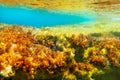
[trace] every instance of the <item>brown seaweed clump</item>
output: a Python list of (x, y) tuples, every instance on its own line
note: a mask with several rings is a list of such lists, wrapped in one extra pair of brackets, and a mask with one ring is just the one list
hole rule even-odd
[(96, 79), (98, 75), (101, 75), (114, 69), (120, 69), (120, 40), (118, 37), (114, 36), (114, 38), (109, 37), (104, 39), (101, 32), (101, 36), (94, 36), (79, 34), (80, 35), (71, 34), (71, 36), (68, 36), (64, 34), (59, 35), (49, 34), (44, 34), (34, 33), (28, 29), (23, 27), (17, 26), (8, 26), (0, 28), (0, 79), (11, 79), (15, 80), (22, 79), (26, 80), (30, 79), (37, 80), (45, 79), (60, 80), (87, 80)]
[[(10, 77), (11, 75), (11, 71), (14, 72), (19, 69), (21, 69), (26, 75), (30, 75), (30, 78), (34, 78), (35, 74), (36, 74), (36, 70), (40, 70), (41, 72), (45, 72), (48, 74), (46, 75), (59, 74), (65, 69), (67, 63), (67, 59), (64, 52), (57, 51), (53, 51), (48, 47), (43, 46), (45, 45), (36, 44), (34, 38), (34, 36), (29, 32), (30, 33), (23, 31), (24, 30), (20, 27), (4, 27), (6, 28), (2, 28), (0, 34), (0, 67), (1, 75), (6, 77)], [(9, 67), (11, 69), (9, 73), (9, 71), (5, 73), (5, 70)]]

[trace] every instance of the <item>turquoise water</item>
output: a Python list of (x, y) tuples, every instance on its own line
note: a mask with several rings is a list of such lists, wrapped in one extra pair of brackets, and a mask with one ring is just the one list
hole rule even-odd
[(49, 26), (64, 25), (74, 24), (78, 24), (86, 22), (94, 21), (95, 19), (95, 17), (93, 16), (89, 16), (91, 15), (85, 16), (88, 14), (77, 15), (73, 15), (72, 13), (72, 15), (65, 13), (54, 13), (47, 10), (41, 9), (32, 9), (28, 8), (14, 7), (10, 7), (0, 6), (0, 23), (15, 24), (29, 26), (41, 27), (45, 26)]

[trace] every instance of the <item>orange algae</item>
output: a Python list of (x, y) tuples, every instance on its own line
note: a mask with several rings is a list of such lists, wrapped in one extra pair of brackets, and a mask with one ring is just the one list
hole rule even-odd
[[(1, 53), (0, 58), (1, 66), (0, 70), (4, 70), (2, 69), (6, 67), (9, 65), (10, 65), (18, 69), (21, 68), (22, 68), (24, 72), (29, 73), (32, 77), (34, 74), (34, 70), (39, 69), (37, 68), (42, 68), (43, 70), (47, 70), (48, 73), (52, 73), (52, 74), (56, 73), (52, 70), (56, 70), (56, 69), (60, 71), (66, 66), (65, 57), (63, 53), (61, 52), (56, 51), (52, 51), (52, 50), (48, 48), (43, 45), (41, 45), (35, 44), (35, 41), (33, 37), (30, 32), (27, 32), (27, 33), (22, 30), (22, 28), (18, 28), (18, 27), (14, 29), (15, 28), (6, 27), (8, 28), (3, 28), (0, 33), (1, 37), (0, 35), (0, 43), (5, 45), (5, 50), (2, 45), (1, 48), (1, 50), (3, 50)], [(59, 69), (56, 68), (60, 67), (59, 68)]]
[[(111, 8), (115, 8), (112, 6), (117, 5), (119, 5), (120, 3), (120, 1), (118, 0), (99, 0), (101, 1), (97, 0), (91, 0), (87, 1), (83, 0), (28, 0), (30, 1), (26, 0), (0, 0), (1, 3), (9, 5), (25, 5), (23, 6), (27, 5), (33, 7), (37, 7), (50, 9), (54, 9), (61, 10), (65, 11), (65, 10), (69, 11), (73, 10), (71, 11), (75, 10), (73, 11), (78, 10), (76, 11), (81, 10), (83, 10), (87, 8), (92, 9), (94, 8), (94, 10), (106, 9), (106, 8), (111, 10)], [(117, 8), (119, 8), (118, 6)]]
[(72, 0), (29, 0), (31, 1), (25, 0), (18, 0), (20, 1), (16, 0), (0, 0), (0, 2), (5, 3), (3, 4), (14, 5), (20, 4), (23, 5), (27, 5), (33, 7), (47, 8), (50, 9), (61, 9), (59, 10), (63, 9), (68, 10), (66, 9), (71, 10), (73, 10), (70, 8), (75, 8), (73, 9), (78, 8), (76, 9), (80, 8), (81, 8), (81, 9), (85, 7), (87, 1), (85, 1), (79, 0), (81, 1), (77, 0), (76, 1)]
[(93, 78), (93, 80), (95, 76), (98, 76), (96, 74), (100, 75), (107, 71), (112, 69), (113, 68), (120, 68), (120, 63), (119, 59), (120, 55), (120, 39), (116, 36), (112, 36), (113, 39), (111, 39), (111, 36), (107, 36), (109, 37), (104, 39), (100, 37), (102, 37), (102, 32), (100, 36), (95, 37), (97, 36), (78, 34), (80, 35), (71, 34), (71, 36), (68, 36), (64, 34), (58, 35), (54, 35), (51, 33), (47, 34), (35, 33), (33, 31), (26, 28), (14, 25), (12, 26), (8, 26), (1, 28), (0, 29), (0, 72), (4, 72), (6, 68), (10, 68), (12, 73), (15, 73), (12, 75), (8, 74), (10, 73), (3, 74), (1, 73), (1, 77), (2, 75), (5, 80), (7, 78), (5, 77), (11, 78), (15, 77), (15, 79), (17, 79), (19, 75), (19, 70), (22, 70), (22, 74), (23, 72), (25, 76), (28, 76), (27, 80), (28, 79), (55, 79), (58, 77), (61, 79), (66, 79), (68, 80), (73, 79), (77, 79), (88, 80)]
[[(33, 30), (27, 30), (27, 28), (22, 27), (15, 25), (11, 25), (13, 26), (5, 26), (2, 28), (0, 28), (0, 79), (13, 79), (18, 80), (20, 77), (26, 80), (31, 79), (35, 80), (37, 79), (39, 80), (44, 79), (48, 79), (71, 80), (93, 80), (93, 79), (97, 80), (97, 76), (100, 75), (104, 74), (115, 69), (120, 69), (120, 40), (119, 31), (117, 32), (101, 33), (89, 33), (86, 35), (82, 34), (82, 33), (77, 35), (73, 33), (68, 34), (70, 35), (62, 34), (58, 35), (54, 34), (53, 35), (51, 31), (47, 31), (50, 29), (39, 29), (43, 31), (40, 33), (34, 33)], [(98, 11), (102, 9), (104, 10), (102, 11), (108, 10), (106, 11), (111, 11), (110, 7), (111, 8), (116, 9), (120, 9), (114, 5), (120, 5), (120, 2), (117, 0), (100, 0), (102, 1), (96, 0), (95, 1), (91, 0), (88, 1), (82, 0), (34, 0), (30, 1), (26, 0), (0, 0), (0, 2), (5, 3), (3, 4), (18, 5), (16, 4), (24, 5), (28, 5), (32, 7), (39, 7), (52, 9), (69, 10), (82, 9), (87, 7), (96, 8), (94, 9)], [(6, 73), (6, 71), (9, 67), (12, 70)], [(87, 31), (84, 32), (87, 33)], [(42, 33), (47, 33), (45, 34)]]

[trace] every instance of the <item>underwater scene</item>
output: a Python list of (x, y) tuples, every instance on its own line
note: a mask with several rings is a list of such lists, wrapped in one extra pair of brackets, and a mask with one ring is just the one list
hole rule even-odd
[(120, 80), (120, 0), (0, 0), (0, 80)]

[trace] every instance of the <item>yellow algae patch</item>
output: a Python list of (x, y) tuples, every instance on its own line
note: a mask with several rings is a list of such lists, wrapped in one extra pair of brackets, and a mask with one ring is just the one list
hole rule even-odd
[(13, 5), (18, 4), (27, 5), (33, 7), (37, 7), (46, 8), (53, 9), (68, 10), (73, 10), (71, 11), (76, 10), (78, 10), (87, 8), (93, 6), (91, 7), (95, 6), (93, 7), (98, 7), (99, 9), (102, 8), (107, 8), (105, 7), (110, 8), (112, 8), (109, 6), (114, 5), (120, 4), (120, 0), (91, 0), (87, 1), (83, 0), (0, 0), (0, 2), (5, 3), (3, 4), (8, 4)]
[(0, 0), (0, 2), (2, 2), (6, 4), (13, 4), (14, 5), (19, 3), (23, 1), (24, 0)]
[(0, 2), (7, 4), (12, 4), (10, 5), (15, 4), (19, 4), (28, 5), (32, 7), (39, 7), (43, 8), (58, 9), (63, 9), (67, 10), (65, 9), (71, 10), (80, 8), (78, 9), (80, 9), (85, 7), (86, 5), (86, 1), (80, 0), (0, 0)]
[(113, 22), (115, 23), (111, 22), (112, 23), (97, 22), (99, 23), (95, 22), (96, 23), (92, 24), (86, 25), (88, 24), (84, 25), (68, 25), (64, 26), (50, 27), (41, 29), (41, 33), (43, 33), (42, 29), (43, 31), (43, 29), (46, 30), (45, 33), (49, 34), (47, 33), (60, 34), (68, 34), (66, 35), (76, 34), (77, 35), (81, 33), (87, 35), (87, 34), (96, 33), (102, 33), (103, 34), (111, 32), (119, 32), (120, 30), (120, 26), (119, 22)]

